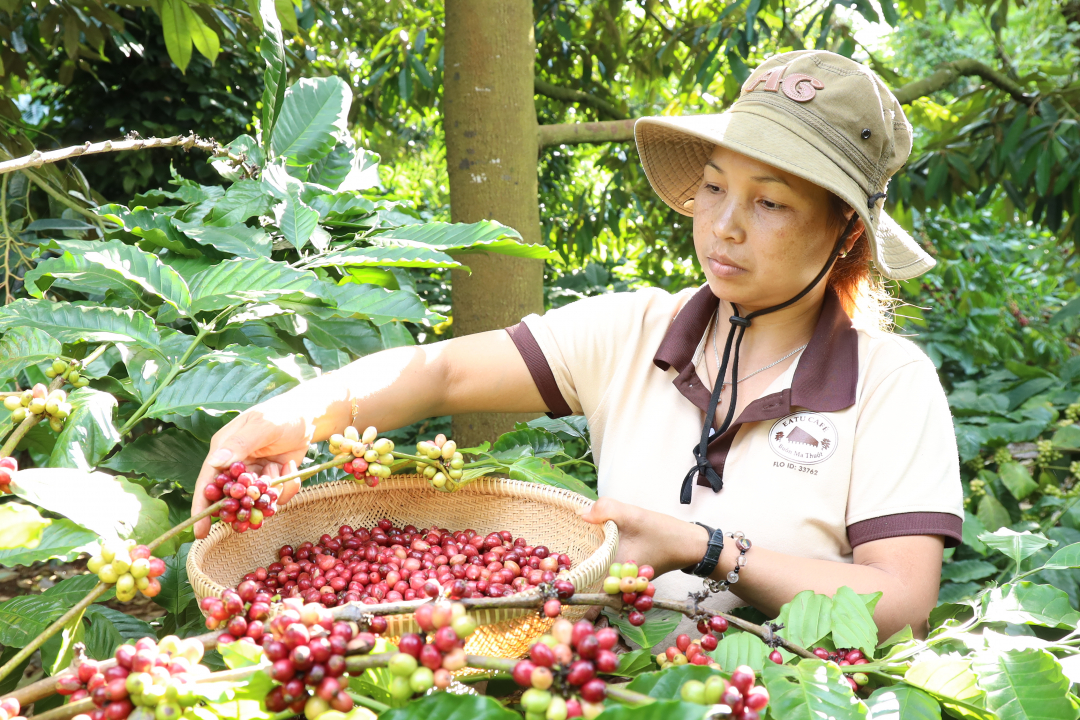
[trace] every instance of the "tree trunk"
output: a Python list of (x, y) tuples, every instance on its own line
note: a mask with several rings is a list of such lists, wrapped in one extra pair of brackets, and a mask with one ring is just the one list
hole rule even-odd
[[(538, 201), (538, 144), (534, 97), (535, 40), (533, 33), (532, 3), (527, 0), (447, 0), (443, 107), (452, 222), (469, 222), (494, 219), (516, 229), (527, 243), (541, 243)], [(461, 258), (473, 273), (452, 272), (453, 327), (455, 336), (503, 328), (517, 323), (524, 315), (543, 312), (543, 262), (486, 254), (470, 254)], [(453, 433), (460, 446), (469, 446), (494, 437), (527, 416), (504, 414), (468, 414), (454, 417)]]

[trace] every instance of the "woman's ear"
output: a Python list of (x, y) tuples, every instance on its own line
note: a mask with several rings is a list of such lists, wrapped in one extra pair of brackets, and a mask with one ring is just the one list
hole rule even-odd
[[(864, 236), (866, 230), (864, 222), (860, 216), (856, 221), (844, 243), (843, 253), (846, 255), (860, 238)], [(850, 215), (848, 220), (850, 222)]]

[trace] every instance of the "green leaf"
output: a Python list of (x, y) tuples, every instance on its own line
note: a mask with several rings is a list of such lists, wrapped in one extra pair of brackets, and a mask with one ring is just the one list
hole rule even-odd
[(995, 566), (987, 562), (979, 560), (962, 560), (943, 565), (941, 573), (941, 581), (947, 580), (959, 583), (982, 579), (999, 572)]
[(770, 664), (763, 670), (762, 677), (770, 696), (769, 711), (772, 716), (784, 720), (816, 720), (820, 718), (829, 718), (833, 720), (850, 720), (867, 717), (867, 708), (853, 693), (850, 686), (841, 676), (840, 670), (836, 665), (819, 660), (803, 659), (795, 666)]
[(271, 214), (273, 207), (273, 197), (268, 195), (261, 182), (243, 178), (231, 185), (222, 197), (215, 201), (205, 221), (211, 225), (228, 228), (234, 227), (255, 216)]
[(832, 598), (807, 590), (799, 593), (788, 603), (783, 605), (775, 622), (785, 625), (778, 634), (791, 642), (804, 647), (811, 647), (832, 631)]
[(421, 299), (413, 292), (406, 290), (388, 290), (374, 285), (349, 283), (339, 285), (323, 282), (311, 290), (320, 297), (336, 305), (338, 314), (345, 316), (356, 315), (369, 319), (377, 325), (384, 325), (394, 321), (420, 323), (433, 316)]
[(525, 457), (513, 462), (508, 469), (508, 473), (512, 479), (549, 485), (566, 489), (593, 500), (597, 499), (596, 493), (579, 479), (552, 465), (548, 460), (537, 457)]
[(1009, 462), (1000, 464), (998, 473), (1002, 482), (1016, 499), (1021, 500), (1025, 498), (1038, 487), (1027, 468), (1019, 463), (1015, 462)]
[(963, 524), (962, 537), (963, 544), (968, 546), (981, 555), (985, 556), (988, 550), (987, 546), (977, 537), (987, 531), (981, 520), (966, 510)]
[(625, 687), (632, 691), (644, 694), (657, 699), (679, 699), (682, 685), (687, 681), (696, 680), (703, 682), (715, 675), (719, 675), (719, 671), (703, 666), (686, 664), (640, 675)]
[(157, 480), (168, 480), (176, 482), (187, 492), (193, 492), (203, 460), (209, 452), (209, 443), (203, 443), (185, 431), (172, 427), (157, 433), (143, 435), (125, 446), (119, 453), (108, 460), (102, 465), (124, 474), (138, 474)]
[(1029, 624), (1049, 627), (1072, 628), (1080, 623), (1080, 614), (1071, 607), (1068, 595), (1062, 590), (1049, 585), (1040, 585), (1024, 581), (992, 589), (981, 597), (985, 622), (1005, 622), (1017, 624)]
[(879, 644), (878, 647), (880, 649), (907, 642), (915, 638), (909, 624), (897, 631)]
[(53, 635), (41, 648), (41, 658), (43, 667), (49, 675), (54, 675), (71, 665), (74, 655), (74, 645), (84, 641), (84, 635), (85, 627), (83, 621), (85, 610), (78, 613), (64, 625), (59, 635)]
[(327, 77), (302, 78), (286, 90), (278, 119), (274, 126), (271, 142), (271, 157), (286, 157), (289, 165), (306, 166), (325, 157), (337, 143), (339, 138), (348, 132), (347, 120), (352, 98), (351, 90), (341, 78), (332, 75)]
[(849, 647), (861, 649), (868, 658), (872, 658), (878, 641), (877, 636), (878, 632), (871, 613), (863, 599), (847, 586), (839, 588), (833, 598), (832, 619), (832, 637), (836, 647)]
[(43, 532), (52, 521), (42, 517), (36, 508), (20, 503), (10, 502), (0, 506), (0, 550), (6, 550), (19, 548), (34, 549), (40, 545)]
[(865, 701), (869, 711), (868, 720), (941, 720), (942, 715), (938, 701), (916, 688), (902, 684), (898, 684), (890, 687), (880, 687)]
[(70, 604), (60, 599), (50, 599), (34, 595), (21, 595), (0, 604), (0, 644), (6, 647), (23, 647), (40, 634), (53, 622), (59, 618), (70, 608)]
[(37, 285), (44, 276), (63, 281), (66, 286), (81, 292), (116, 290), (125, 291), (139, 298), (145, 293), (156, 296), (173, 307), (179, 314), (186, 315), (191, 301), (187, 285), (181, 276), (154, 255), (119, 241), (84, 241), (64, 240), (55, 241), (62, 251), (62, 255), (42, 261), (25, 275), (24, 280), (28, 292), (35, 297), (41, 298), (45, 289)]
[(709, 715), (714, 708), (678, 700), (662, 700), (643, 706), (633, 706), (616, 703), (610, 703), (607, 709), (597, 716), (597, 720), (701, 720), (707, 717), (721, 717), (717, 715)]
[(87, 471), (95, 467), (112, 449), (120, 440), (120, 434), (112, 422), (117, 402), (111, 394), (84, 387), (74, 391), (67, 397), (73, 409), (56, 441), (49, 458), (49, 466), (56, 468), (76, 468)]
[(62, 348), (59, 342), (40, 329), (33, 327), (16, 327), (6, 332), (0, 342), (0, 378), (9, 378), (14, 377), (25, 368), (53, 358), (60, 354)]
[(962, 716), (993, 717), (981, 710), (985, 707), (986, 694), (977, 684), (977, 678), (971, 667), (970, 660), (936, 658), (914, 662), (905, 674), (904, 681), (931, 694), (951, 709), (957, 709)]
[(1057, 569), (1080, 568), (1080, 543), (1074, 543), (1063, 548), (1054, 553), (1042, 568), (1046, 569)]
[(135, 640), (142, 637), (156, 637), (153, 627), (144, 621), (104, 605), (94, 604), (87, 608), (85, 615), (89, 625), (85, 632), (85, 643), (90, 656), (98, 660), (108, 659), (113, 656), (117, 647), (128, 640)]
[(192, 42), (185, 11), (190, 12), (186, 7), (185, 0), (162, 0), (160, 16), (167, 52), (182, 73), (186, 73), (186, 69), (190, 62), (192, 54)]
[[(977, 516), (987, 530), (991, 530), (995, 531), (1005, 528), (1011, 523), (1011, 519), (1007, 510), (994, 496), (988, 493), (979, 502), (979, 506)], [(981, 541), (984, 536), (980, 534), (979, 538)]]
[(216, 32), (204, 23), (201, 18), (184, 3), (184, 15), (191, 39), (197, 50), (213, 64), (220, 52), (220, 41)]
[(636, 627), (630, 624), (626, 618), (618, 613), (611, 612), (605, 609), (604, 614), (612, 625), (616, 627), (624, 638), (633, 642), (641, 648), (646, 650), (650, 649), (662, 640), (676, 628), (682, 615), (678, 612), (654, 608), (644, 613), (646, 621), (643, 625)]
[(234, 669), (259, 665), (263, 663), (265, 659), (261, 648), (254, 644), (237, 640), (231, 643), (219, 644), (217, 648), (228, 668)]
[(28, 566), (34, 563), (56, 558), (66, 562), (73, 560), (80, 554), (95, 546), (98, 535), (65, 518), (58, 518), (52, 520), (42, 533), (39, 543), (33, 548), (15, 548), (8, 550), (0, 550), (0, 566), (11, 567), (19, 565)]
[(397, 245), (419, 244), (449, 252), (491, 252), (519, 257), (546, 259), (553, 259), (557, 257), (556, 253), (541, 245), (524, 243), (517, 231), (494, 221), (483, 221), (471, 224), (434, 222), (395, 228), (373, 238), (377, 243)]
[(302, 249), (307, 243), (318, 226), (319, 217), (318, 212), (305, 205), (297, 196), (289, 195), (284, 201), (275, 206), (275, 215), (277, 226), (288, 241), (298, 250)]
[(986, 705), (1000, 720), (1074, 720), (1078, 713), (1069, 698), (1070, 682), (1065, 676), (1056, 658), (1044, 650), (1028, 649), (1007, 651), (998, 653), (984, 652), (975, 654), (972, 666), (978, 676), (979, 685), (987, 692)]
[(728, 632), (718, 644), (716, 649), (707, 653), (719, 663), (721, 667), (729, 670), (742, 665), (747, 665), (760, 672), (766, 664), (766, 660), (771, 651), (765, 643), (755, 635), (745, 632)]
[[(378, 166), (380, 159), (379, 155), (363, 148), (356, 148), (351, 137), (346, 136), (344, 140), (339, 142), (327, 156), (308, 167), (308, 181), (334, 190), (341, 189), (352, 191), (367, 189), (379, 185)], [(327, 215), (320, 210), (322, 217), (327, 220)], [(309, 202), (312, 207), (316, 206)]]
[(161, 392), (154, 404), (147, 413), (148, 417), (161, 418), (173, 414), (186, 416), (202, 410), (213, 415), (233, 410), (242, 410), (285, 391), (296, 384), (296, 380), (283, 370), (269, 363), (256, 363), (237, 354), (215, 353), (215, 359), (201, 361), (194, 368), (183, 373)]
[[(85, 598), (88, 593), (100, 583), (95, 575), (87, 573), (70, 577), (45, 590), (42, 594), (43, 597), (62, 600), (70, 606)], [(99, 598), (98, 602), (105, 602), (115, 597), (115, 593), (111, 588)]]
[[(1052, 437), (1052, 444), (1056, 448), (1075, 450), (1080, 450), (1080, 427), (1074, 424), (1059, 428)], [(1080, 302), (1077, 306), (1080, 307)]]
[(368, 248), (352, 248), (338, 252), (332, 252), (318, 257), (314, 260), (305, 264), (306, 268), (333, 266), (334, 267), (360, 267), (371, 266), (433, 268), (455, 268), (462, 267), (461, 263), (441, 251), (422, 247), (372, 247)]
[(166, 571), (159, 579), (161, 586), (161, 591), (153, 600), (158, 605), (174, 616), (182, 615), (196, 600), (194, 589), (188, 579), (186, 565), (191, 543), (185, 543), (179, 547), (176, 554), (165, 558)]
[(22, 326), (31, 326), (48, 334), (63, 343), (88, 342), (132, 342), (147, 346), (155, 347), (161, 343), (160, 333), (153, 320), (146, 314), (137, 310), (98, 306), (80, 306), (65, 302), (51, 302), (47, 300), (20, 299), (0, 308), (0, 329)]
[(254, 228), (241, 224), (232, 225), (227, 227), (217, 227), (196, 222), (188, 224), (177, 224), (178, 228), (188, 237), (200, 244), (210, 246), (222, 252), (248, 259), (271, 256), (272, 238), (262, 228)]
[(455, 694), (446, 692), (437, 692), (422, 697), (409, 703), (406, 707), (389, 710), (380, 714), (379, 720), (522, 720), (519, 714), (505, 708), (496, 699), (478, 695)]
[(1019, 533), (1008, 528), (1002, 527), (993, 532), (980, 535), (979, 539), (987, 545), (1001, 552), (1018, 564), (1043, 548), (1056, 543), (1040, 534), (1032, 534), (1029, 530)]
[[(142, 544), (151, 541), (169, 528), (167, 505), (163, 500), (149, 497), (142, 487), (103, 473), (64, 468), (33, 468), (19, 472), (11, 486), (15, 494), (48, 510), (64, 516), (107, 539), (122, 539), (133, 538)], [(158, 550), (160, 554), (170, 554), (172, 550), (168, 543)]]
[(281, 110), (286, 89), (288, 69), (281, 27), (274, 0), (258, 0), (259, 14), (262, 24), (263, 33), (259, 45), (259, 51), (265, 62), (262, 120), (261, 129), (263, 146), (268, 155), (275, 124)]
[(618, 666), (612, 675), (623, 677), (633, 677), (647, 671), (654, 670), (656, 665), (652, 655), (648, 649), (640, 649), (631, 652), (620, 654)]
[(157, 350), (118, 343), (117, 347), (126, 368), (131, 387), (141, 402), (149, 399), (159, 384), (173, 370), (173, 363)]
[(487, 454), (501, 460), (511, 461), (528, 456), (550, 458), (562, 453), (564, 448), (563, 443), (552, 433), (538, 429), (531, 428), (523, 430), (518, 430), (505, 433), (500, 436)]
[(224, 261), (196, 275), (191, 281), (192, 307), (193, 312), (220, 310), (239, 303), (255, 301), (278, 297), (304, 291), (314, 286), (319, 281), (313, 272), (301, 270), (296, 270), (283, 263), (266, 258), (238, 259)]

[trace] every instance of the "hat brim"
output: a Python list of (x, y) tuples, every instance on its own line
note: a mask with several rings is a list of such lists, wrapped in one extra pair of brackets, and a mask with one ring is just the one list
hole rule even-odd
[[(932, 268), (936, 263), (907, 232), (880, 208), (881, 199), (868, 208), (868, 192), (811, 141), (771, 118), (750, 108), (718, 114), (671, 117), (647, 117), (639, 119), (635, 125), (635, 135), (640, 158), (651, 185), (664, 202), (682, 215), (693, 216), (692, 201), (702, 180), (705, 164), (717, 144), (807, 180), (834, 193), (854, 209), (863, 220), (877, 269), (888, 279), (901, 280), (913, 278)], [(823, 138), (814, 138), (820, 143), (828, 142)]]

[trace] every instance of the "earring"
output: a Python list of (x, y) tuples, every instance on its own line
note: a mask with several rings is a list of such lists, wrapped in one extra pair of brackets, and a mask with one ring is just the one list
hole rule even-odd
[(842, 259), (847, 257), (848, 253), (848, 251), (846, 250), (842, 250), (838, 257)]

